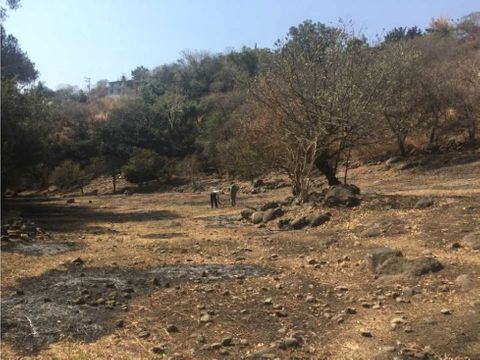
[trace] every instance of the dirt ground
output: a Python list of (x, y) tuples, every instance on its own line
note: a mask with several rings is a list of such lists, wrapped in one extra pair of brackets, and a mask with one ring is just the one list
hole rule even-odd
[[(362, 204), (354, 208), (314, 208), (320, 212), (332, 212), (331, 220), (319, 227), (300, 230), (279, 231), (275, 221), (259, 226), (237, 220), (240, 210), (247, 206), (258, 207), (269, 201), (286, 199), (289, 187), (254, 194), (240, 192), (237, 208), (227, 206), (227, 197), (223, 195), (221, 208), (210, 210), (208, 192), (196, 193), (180, 192), (85, 196), (68, 205), (65, 198), (12, 199), (5, 205), (3, 221), (14, 215), (32, 220), (51, 235), (49, 239), (38, 241), (34, 250), (22, 248), (2, 251), (2, 358), (75, 359), (379, 359), (480, 359), (480, 252), (458, 244), (466, 236), (480, 230), (480, 156), (478, 152), (462, 160), (452, 159), (417, 168), (402, 170), (380, 164), (359, 167), (350, 171), (350, 181), (362, 189)], [(441, 271), (413, 277), (376, 276), (369, 267), (368, 254), (377, 247), (399, 249), (408, 259), (432, 255), (444, 265)], [(421, 196), (432, 196), (433, 206), (417, 210), (415, 203)], [(37, 245), (48, 246), (44, 253)]]

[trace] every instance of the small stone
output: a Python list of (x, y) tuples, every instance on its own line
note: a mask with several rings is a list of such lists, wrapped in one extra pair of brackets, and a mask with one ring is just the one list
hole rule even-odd
[(80, 297), (76, 299), (72, 302), (76, 305), (81, 305), (85, 304), (85, 299), (84, 297)]
[(286, 349), (295, 347), (299, 347), (300, 345), (299, 341), (297, 339), (293, 337), (290, 337), (283, 340), (278, 343), (278, 347), (281, 349)]
[(441, 310), (441, 313), (445, 315), (450, 315), (452, 314), (452, 310), (447, 308), (445, 308)]
[(199, 343), (204, 343), (206, 342), (206, 338), (202, 335), (198, 335), (200, 336), (197, 336), (196, 341)]
[(21, 289), (16, 289), (16, 295), (22, 296), (23, 294), (24, 296), (24, 291)]
[(309, 295), (305, 298), (305, 300), (306, 302), (311, 303), (315, 302), (316, 300), (313, 296)]
[(200, 322), (203, 323), (207, 323), (212, 322), (212, 319), (210, 315), (208, 314), (203, 314), (200, 318)]
[(166, 328), (167, 332), (172, 333), (178, 332), (178, 330), (177, 326), (173, 324), (168, 324)]
[(160, 346), (156, 346), (151, 349), (152, 352), (156, 354), (163, 354), (166, 350), (166, 345), (162, 344)]
[(239, 343), (241, 346), (247, 346), (249, 345), (249, 341), (246, 339), (241, 339)]
[(117, 328), (123, 328), (125, 324), (124, 320), (118, 320), (115, 325)]
[(147, 331), (140, 331), (137, 336), (139, 338), (148, 338), (150, 335), (151, 334)]
[(227, 347), (227, 346), (231, 346), (232, 345), (232, 341), (233, 341), (232, 337), (226, 337), (228, 338), (224, 338), (221, 343), (223, 347), (224, 346)]
[(268, 298), (264, 300), (263, 303), (265, 305), (271, 305), (272, 303), (272, 299), (270, 298)]
[(220, 343), (213, 343), (210, 345), (211, 349), (220, 349), (222, 346), (222, 344)]
[(361, 329), (360, 332), (361, 336), (366, 337), (372, 337), (372, 335), (371, 331), (370, 331), (366, 329)]
[(288, 315), (288, 313), (287, 312), (283, 310), (278, 310), (280, 311), (276, 311), (275, 314), (278, 317), (287, 317)]
[(407, 325), (404, 329), (404, 332), (407, 333), (412, 333), (413, 331), (412, 327), (408, 326)]
[(348, 314), (356, 314), (357, 312), (355, 308), (350, 307), (348, 308), (344, 311)]
[(73, 264), (75, 264), (79, 265), (84, 264), (83, 258), (82, 260), (80, 257), (78, 257), (73, 260), (72, 261)]

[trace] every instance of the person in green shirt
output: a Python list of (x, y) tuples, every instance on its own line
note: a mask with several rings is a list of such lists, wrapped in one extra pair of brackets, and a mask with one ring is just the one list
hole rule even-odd
[(233, 182), (232, 181), (229, 188), (230, 192), (230, 195), (232, 207), (235, 207), (236, 205), (236, 197), (239, 190), (240, 189), (238, 185)]

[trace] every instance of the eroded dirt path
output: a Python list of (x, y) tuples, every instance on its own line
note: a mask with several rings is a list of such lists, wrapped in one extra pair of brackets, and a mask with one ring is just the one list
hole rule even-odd
[[(384, 170), (381, 165), (361, 167), (352, 171), (352, 179), (366, 194), (361, 206), (351, 209), (330, 209), (332, 220), (318, 228), (296, 231), (278, 231), (274, 222), (259, 227), (234, 220), (243, 206), (258, 206), (270, 200), (281, 200), (288, 196), (289, 189), (285, 188), (254, 195), (241, 193), (238, 208), (209, 209), (207, 193), (164, 193), (85, 197), (77, 198), (75, 204), (66, 204), (64, 199), (44, 201), (17, 201), (10, 204), (13, 213), (31, 219), (51, 234), (50, 243), (75, 243), (71, 251), (43, 255), (6, 251), (2, 255), (2, 357), (8, 359), (26, 355), (48, 359), (136, 359), (141, 358), (212, 359), (216, 358), (343, 359), (417, 359), (480, 359), (480, 251), (454, 245), (466, 235), (480, 230), (480, 161), (473, 161), (425, 170)], [(375, 277), (366, 258), (370, 251), (381, 246), (400, 249), (406, 257), (433, 256), (445, 266), (440, 272), (407, 279)], [(423, 209), (414, 209), (418, 197), (433, 196), (434, 206)], [(362, 336), (361, 330), (370, 332), (371, 337)], [(83, 262), (72, 263), (79, 256)]]

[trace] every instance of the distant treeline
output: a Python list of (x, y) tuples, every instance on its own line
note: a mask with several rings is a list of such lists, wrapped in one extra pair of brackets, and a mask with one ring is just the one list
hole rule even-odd
[(323, 173), (331, 184), (337, 184), (337, 165), (361, 149), (382, 145), (404, 156), (409, 156), (412, 140), (417, 146), (434, 151), (452, 139), (471, 145), (476, 144), (480, 111), (480, 13), (473, 13), (456, 22), (445, 19), (434, 19), (428, 29), (396, 28), (387, 33), (382, 41), (374, 44), (353, 32), (348, 24), (333, 26), (307, 21), (291, 29), (272, 49), (246, 48), (220, 54), (185, 52), (181, 60), (152, 69), (139, 66), (130, 73), (136, 87), (135, 95), (108, 97), (108, 81), (100, 81), (88, 92), (68, 86), (54, 92), (37, 81), (38, 72), (14, 37), (1, 28), (2, 82), (2, 191), (45, 186), (53, 182), (64, 188), (81, 187), (95, 176), (110, 175), (114, 185), (119, 174), (136, 183), (159, 179), (167, 180), (176, 174), (192, 177), (199, 172), (227, 173), (252, 179), (272, 170), (282, 170), (291, 178), (295, 193), (301, 197), (306, 195), (314, 172)]

